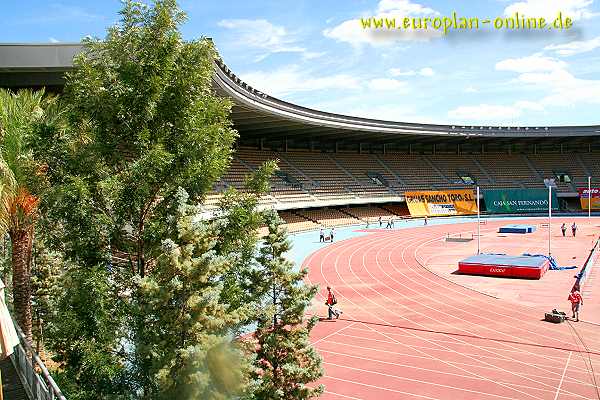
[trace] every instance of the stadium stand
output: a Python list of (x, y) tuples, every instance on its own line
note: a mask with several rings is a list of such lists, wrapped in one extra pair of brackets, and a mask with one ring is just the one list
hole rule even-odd
[[(239, 136), (229, 170), (206, 197), (204, 203), (208, 209), (216, 207), (223, 192), (229, 188), (243, 189), (246, 176), (268, 160), (278, 160), (279, 170), (270, 180), (271, 191), (260, 199), (261, 207), (277, 209), (292, 231), (306, 230), (320, 225), (361, 224), (375, 219), (409, 215), (403, 196), (407, 191), (482, 188), (546, 188), (545, 179), (555, 179), (557, 192), (564, 209), (580, 210), (576, 189), (587, 186), (587, 176), (600, 177), (600, 125), (547, 127), (465, 126), (384, 121), (330, 113), (299, 106), (273, 97), (245, 83), (230, 70), (220, 58), (214, 65), (213, 88), (217, 94), (231, 99), (233, 103), (231, 118)], [(61, 93), (64, 83), (64, 73), (73, 70), (72, 57), (83, 49), (80, 43), (62, 44), (0, 44), (0, 86), (13, 89), (46, 87), (46, 91)], [(598, 178), (591, 178), (595, 188), (599, 186)]]
[[(581, 211), (576, 189), (587, 186), (587, 176), (600, 177), (600, 125), (539, 127), (464, 126), (386, 121), (347, 116), (310, 109), (275, 98), (243, 82), (220, 59), (215, 61), (213, 79), (214, 92), (233, 101), (231, 120), (239, 135), (229, 169), (203, 201), (209, 212), (217, 206), (223, 192), (229, 188), (243, 190), (246, 177), (268, 160), (278, 160), (279, 171), (270, 179), (271, 191), (260, 199), (260, 207), (276, 209), (290, 232), (295, 232), (351, 225), (378, 227), (377, 221), (408, 217), (410, 213), (403, 197), (407, 191), (473, 188), (475, 184), (483, 188), (545, 188), (545, 179), (555, 179), (563, 210)], [(43, 44), (0, 44), (0, 87), (14, 89), (46, 87), (47, 92), (60, 93), (64, 86), (64, 73), (73, 70), (73, 56), (81, 52), (81, 43)], [(18, 346), (20, 361), (13, 365), (6, 360), (0, 366), (3, 378), (17, 384), (10, 387), (7, 398), (24, 399), (26, 382), (20, 382), (21, 377), (31, 377), (42, 389), (29, 389), (35, 392), (47, 391), (43, 398), (64, 398), (41, 362), (20, 333), (22, 346)], [(130, 262), (117, 252), (113, 252), (113, 262)], [(264, 235), (268, 229), (261, 227), (258, 234)], [(592, 187), (600, 186), (596, 177)]]
[(279, 216), (285, 221), (287, 228), (289, 232), (298, 232), (302, 231), (315, 229), (319, 227), (318, 223), (306, 217), (302, 216), (290, 211), (280, 211)]
[[(317, 152), (279, 152), (240, 149), (234, 156), (229, 171), (215, 187), (214, 193), (208, 196), (207, 204), (216, 204), (219, 192), (230, 186), (242, 188), (245, 177), (265, 162), (272, 159), (279, 160), (280, 172), (271, 178), (271, 193), (260, 201), (265, 206), (279, 205), (278, 209), (311, 207), (315, 201), (362, 199), (364, 204), (374, 199), (382, 200), (395, 198), (407, 191), (475, 187), (460, 178), (465, 176), (471, 178), (473, 182), (483, 188), (545, 188), (544, 178), (555, 178), (559, 193), (574, 193), (578, 187), (586, 186), (588, 173), (600, 174), (600, 154), (593, 153), (567, 156), (563, 154), (513, 155), (504, 154), (462, 155), (352, 154), (332, 154)], [(573, 182), (560, 182), (557, 178), (558, 173), (567, 174)]]
[(304, 216), (307, 219), (315, 221), (321, 226), (325, 227), (329, 227), (349, 225), (357, 224), (361, 223), (361, 220), (340, 209), (328, 208), (322, 209), (312, 209), (297, 211), (298, 215)]

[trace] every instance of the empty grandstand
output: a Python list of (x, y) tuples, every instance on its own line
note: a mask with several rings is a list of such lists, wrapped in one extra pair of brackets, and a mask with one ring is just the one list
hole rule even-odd
[[(580, 210), (577, 188), (587, 187), (589, 175), (595, 184), (600, 174), (600, 126), (520, 127), (440, 125), (391, 122), (346, 116), (309, 109), (274, 98), (244, 83), (220, 60), (215, 60), (214, 88), (217, 92), (232, 99), (234, 103), (232, 119), (240, 135), (229, 170), (215, 186), (205, 203), (208, 208), (215, 206), (223, 190), (229, 187), (243, 188), (244, 178), (267, 160), (277, 160), (280, 170), (271, 178), (271, 192), (261, 199), (262, 206), (277, 209), (292, 231), (306, 230), (326, 226), (371, 223), (381, 218), (403, 217), (408, 215), (404, 194), (409, 191), (486, 188), (545, 188), (550, 184), (557, 190), (561, 209)], [(81, 50), (80, 44), (0, 45), (0, 86), (15, 88), (45, 86), (55, 91), (61, 91), (64, 73), (72, 68), (72, 57)]]

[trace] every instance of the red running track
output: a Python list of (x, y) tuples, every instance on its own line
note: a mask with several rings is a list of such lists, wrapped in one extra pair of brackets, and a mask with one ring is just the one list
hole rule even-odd
[[(552, 324), (542, 321), (543, 313), (534, 308), (516, 306), (513, 302), (497, 299), (464, 287), (432, 273), (420, 265), (417, 252), (423, 244), (446, 235), (449, 228), (445, 225), (375, 233), (326, 246), (308, 257), (304, 264), (309, 270), (309, 280), (324, 287), (329, 284), (335, 289), (339, 305), (345, 312), (338, 321), (322, 321), (313, 331), (312, 341), (324, 359), (325, 377), (320, 381), (327, 387), (323, 399), (563, 399), (600, 399), (595, 382), (599, 383), (600, 367), (600, 327), (592, 324)], [(314, 305), (323, 314), (323, 300), (321, 296)], [(464, 229), (464, 225), (455, 225), (456, 233)]]

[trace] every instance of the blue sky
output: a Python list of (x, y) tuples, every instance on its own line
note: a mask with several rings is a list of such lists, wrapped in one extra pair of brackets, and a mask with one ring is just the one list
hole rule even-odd
[[(600, 124), (600, 0), (482, 0), (474, 1), (408, 0), (287, 1), (259, 0), (244, 1), (181, 0), (180, 5), (188, 15), (188, 22), (181, 28), (186, 39), (208, 36), (213, 38), (225, 62), (244, 80), (256, 88), (280, 98), (312, 108), (352, 115), (408, 122), (503, 125), (583, 125)], [(106, 27), (116, 22), (120, 1), (4, 1), (3, 8), (4, 22), (0, 27), (0, 42), (74, 42), (87, 35), (103, 37)], [(509, 32), (484, 29), (477, 31), (459, 31), (444, 35), (435, 30), (380, 32), (363, 30), (358, 20), (362, 17), (430, 17), (450, 15), (454, 11), (467, 17), (494, 18), (520, 12), (530, 16), (543, 16), (550, 21), (560, 10), (574, 19), (574, 26), (568, 31)]]

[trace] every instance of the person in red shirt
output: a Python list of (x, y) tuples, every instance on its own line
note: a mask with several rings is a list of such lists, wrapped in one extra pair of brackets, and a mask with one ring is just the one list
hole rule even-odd
[(579, 320), (579, 313), (580, 305), (584, 304), (583, 303), (583, 300), (581, 294), (578, 290), (574, 290), (568, 295), (568, 300), (571, 301), (572, 305), (573, 318), (574, 318), (577, 323)]
[(333, 319), (333, 315), (335, 315), (337, 320), (342, 312), (333, 308), (334, 305), (337, 304), (337, 300), (330, 287), (331, 286), (327, 286), (328, 293), (327, 300), (325, 304), (328, 306), (328, 319), (331, 320)]

